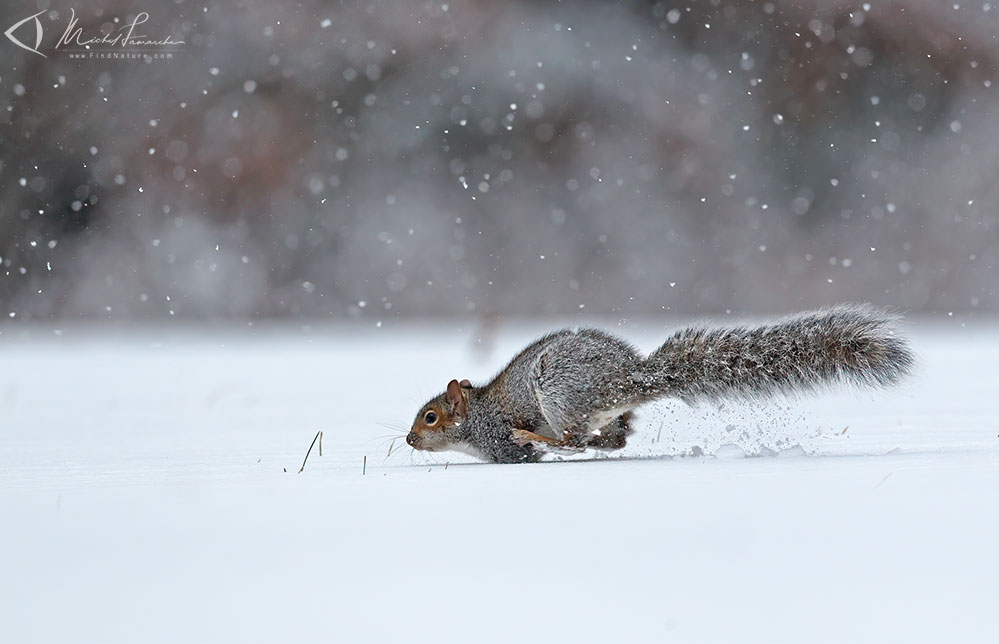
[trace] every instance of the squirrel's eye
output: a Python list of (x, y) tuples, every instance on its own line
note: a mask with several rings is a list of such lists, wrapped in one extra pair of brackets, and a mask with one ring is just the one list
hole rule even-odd
[(438, 415), (433, 411), (428, 411), (425, 415), (424, 420), (426, 425), (434, 425), (438, 419)]

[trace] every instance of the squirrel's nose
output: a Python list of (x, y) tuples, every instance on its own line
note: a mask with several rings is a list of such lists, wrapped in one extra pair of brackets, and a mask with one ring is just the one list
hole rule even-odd
[(417, 447), (417, 445), (420, 440), (419, 435), (414, 432), (410, 432), (406, 437), (406, 441), (409, 445), (413, 447)]

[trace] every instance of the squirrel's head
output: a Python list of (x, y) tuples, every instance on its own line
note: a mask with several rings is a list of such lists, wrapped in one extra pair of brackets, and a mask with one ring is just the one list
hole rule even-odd
[(406, 438), (407, 443), (414, 448), (420, 450), (435, 451), (446, 450), (455, 444), (461, 442), (459, 429), (467, 414), (468, 398), (473, 385), (467, 380), (452, 380), (448, 384), (445, 392), (434, 398), (424, 405), (417, 415), (410, 432)]

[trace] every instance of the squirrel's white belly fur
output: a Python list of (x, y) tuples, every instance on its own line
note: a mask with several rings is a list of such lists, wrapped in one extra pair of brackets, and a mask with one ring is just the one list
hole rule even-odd
[(609, 410), (596, 412), (591, 416), (586, 424), (586, 429), (589, 433), (599, 435), (601, 429), (609, 424), (622, 415), (632, 410), (636, 406), (626, 406), (616, 407)]
[(480, 460), (489, 460), (488, 455), (482, 450), (467, 442), (450, 444), (449, 449), (468, 455)]

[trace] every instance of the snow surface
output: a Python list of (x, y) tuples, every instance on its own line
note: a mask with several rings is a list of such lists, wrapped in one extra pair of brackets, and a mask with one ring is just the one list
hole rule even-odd
[[(488, 351), (472, 329), (435, 331), (428, 325), (360, 331), (340, 328), (178, 332), (63, 329), (60, 335), (8, 326), (0, 337), (0, 642), (423, 641), (908, 642), (999, 642), (999, 378), (999, 327), (943, 327), (914, 323), (911, 335), (922, 365), (916, 378), (894, 393), (840, 392), (816, 399), (714, 408), (665, 403), (643, 410), (632, 445), (620, 455), (511, 466), (475, 464), (461, 454), (415, 454), (380, 423), (408, 426), (419, 405), (452, 378), (486, 379), (543, 327), (504, 328)], [(633, 323), (618, 330), (648, 351), (667, 333), (661, 324)], [(315, 447), (302, 474), (297, 473), (313, 435), (324, 430), (322, 457)]]

